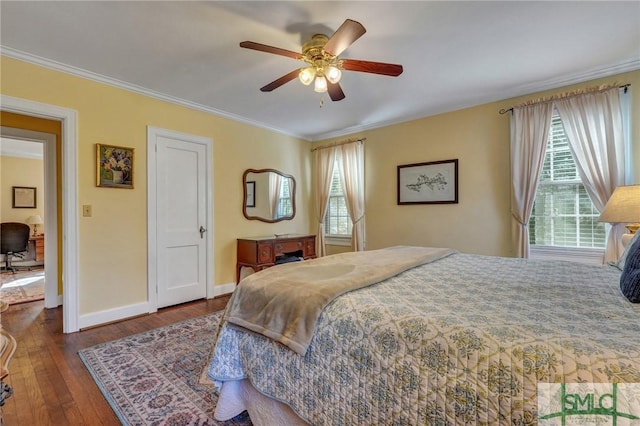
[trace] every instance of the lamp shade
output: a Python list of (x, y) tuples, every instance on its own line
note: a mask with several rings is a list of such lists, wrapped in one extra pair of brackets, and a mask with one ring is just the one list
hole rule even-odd
[(322, 75), (317, 75), (315, 81), (314, 91), (319, 93), (323, 93), (327, 92), (327, 82), (324, 76)]
[(299, 80), (305, 85), (309, 85), (314, 79), (316, 75), (316, 71), (314, 67), (308, 67), (302, 69), (299, 74)]
[(328, 67), (327, 68), (325, 75), (328, 81), (334, 84), (338, 83), (341, 77), (341, 72), (339, 68), (335, 66), (332, 65)]
[(640, 222), (640, 185), (617, 186), (607, 203), (599, 218), (599, 221), (613, 223), (636, 223)]
[(32, 215), (27, 218), (26, 223), (30, 225), (36, 225), (43, 224), (43, 220), (40, 215)]

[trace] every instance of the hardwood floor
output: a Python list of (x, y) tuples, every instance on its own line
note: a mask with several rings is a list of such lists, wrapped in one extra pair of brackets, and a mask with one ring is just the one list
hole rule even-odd
[(98, 344), (223, 309), (228, 301), (229, 295), (198, 301), (163, 309), (156, 313), (71, 334), (62, 334), (62, 308), (44, 309), (43, 301), (26, 303), (12, 306), (1, 317), (2, 327), (16, 338), (18, 347), (9, 365), (9, 375), (6, 381), (13, 389), (13, 393), (2, 408), (3, 426), (25, 425), (33, 426), (48, 425), (119, 425), (119, 421), (77, 354), (79, 350)]

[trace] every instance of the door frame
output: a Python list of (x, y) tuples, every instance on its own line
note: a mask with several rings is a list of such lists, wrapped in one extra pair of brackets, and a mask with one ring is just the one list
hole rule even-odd
[(44, 203), (44, 215), (47, 220), (44, 225), (44, 235), (55, 236), (55, 240), (45, 245), (44, 258), (48, 260), (44, 264), (45, 278), (45, 287), (44, 304), (45, 308), (55, 308), (63, 302), (58, 295), (58, 246), (57, 242), (58, 230), (57, 204), (56, 147), (56, 138), (54, 134), (5, 126), (1, 126), (0, 135), (26, 141), (36, 142), (41, 144), (43, 148)]
[(61, 173), (62, 181), (62, 249), (63, 311), (63, 333), (71, 333), (79, 331), (79, 277), (78, 240), (77, 165), (77, 111), (57, 106), (0, 94), (0, 105), (2, 110), (19, 114), (61, 121), (62, 125), (62, 139), (61, 143), (62, 159), (62, 169)]
[(206, 239), (206, 299), (214, 297), (214, 278), (213, 245), (213, 225), (214, 221), (213, 200), (213, 141), (209, 138), (151, 126), (147, 126), (147, 245), (148, 257), (147, 272), (148, 282), (148, 303), (149, 313), (157, 312), (158, 308), (157, 293), (157, 240), (156, 236), (157, 220), (157, 148), (156, 141), (159, 136), (204, 145), (205, 149), (205, 175)]

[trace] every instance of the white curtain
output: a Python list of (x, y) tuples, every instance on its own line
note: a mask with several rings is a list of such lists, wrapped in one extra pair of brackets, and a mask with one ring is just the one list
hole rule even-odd
[(364, 142), (356, 142), (342, 145), (340, 148), (341, 160), (341, 170), (342, 182), (344, 182), (344, 192), (349, 214), (353, 224), (352, 235), (352, 245), (353, 251), (363, 251), (365, 246), (365, 208), (364, 185)]
[(270, 215), (273, 219), (277, 219), (279, 213), (278, 209), (281, 196), (282, 176), (277, 173), (270, 172), (269, 175), (269, 205)]
[[(625, 147), (619, 89), (615, 87), (605, 91), (588, 93), (556, 100), (555, 105), (561, 118), (583, 184), (596, 208), (601, 212), (617, 186), (625, 184)], [(616, 224), (609, 233), (605, 254), (605, 262), (618, 260), (622, 250), (621, 237), (624, 230), (621, 224)]]
[(511, 174), (512, 182), (511, 193), (512, 241), (516, 256), (525, 258), (529, 257), (529, 232), (528, 227), (537, 189), (539, 176), (542, 169), (550, 127), (553, 108), (552, 102), (547, 102), (513, 108), (511, 122)]
[(316, 242), (316, 253), (318, 257), (326, 256), (324, 220), (328, 204), (334, 165), (337, 151), (336, 147), (328, 147), (330, 148), (319, 149), (315, 151), (314, 161), (315, 173), (315, 190), (316, 216), (318, 224), (318, 228)]

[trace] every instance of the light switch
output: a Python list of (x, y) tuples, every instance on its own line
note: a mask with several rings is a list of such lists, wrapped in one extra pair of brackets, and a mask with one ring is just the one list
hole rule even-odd
[(83, 205), (82, 208), (83, 213), (83, 217), (92, 217), (92, 206), (90, 205)]

